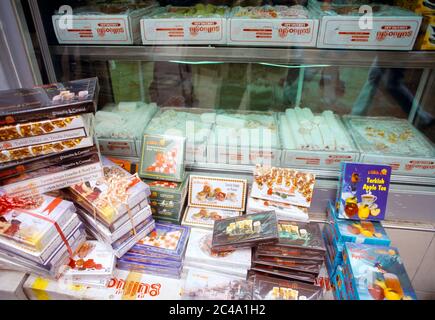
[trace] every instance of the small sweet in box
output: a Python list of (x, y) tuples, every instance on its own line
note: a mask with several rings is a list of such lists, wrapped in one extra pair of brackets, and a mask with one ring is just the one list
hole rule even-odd
[(215, 221), (213, 231), (212, 250), (221, 251), (233, 250), (239, 248), (247, 248), (256, 246), (262, 243), (274, 243), (278, 241), (278, 231), (276, 215), (273, 211), (265, 212), (224, 219)]
[(166, 44), (226, 44), (227, 38), (226, 26), (227, 22), (227, 7), (201, 4), (198, 4), (193, 7), (180, 7), (170, 6), (158, 8), (141, 19), (141, 27), (142, 41), (144, 45)]
[(144, 200), (149, 194), (149, 188), (139, 177), (132, 175), (107, 159), (103, 158), (104, 177), (100, 179), (87, 182), (75, 185), (69, 188), (70, 193), (77, 203), (86, 210), (89, 214), (93, 214), (98, 220), (109, 228), (119, 219), (127, 215), (131, 215), (131, 209)]
[(136, 43), (140, 42), (140, 18), (145, 14), (153, 7), (151, 1), (147, 1), (139, 5), (128, 4), (130, 5), (105, 4), (93, 6), (77, 7), (73, 9), (72, 18), (72, 26), (65, 25), (65, 18), (63, 14), (57, 13), (52, 16), (52, 20), (56, 36), (60, 44), (124, 44), (124, 45)]
[(345, 265), (348, 266), (351, 273), (350, 278), (353, 288), (355, 289), (356, 299), (361, 300), (416, 300), (417, 298), (397, 249), (393, 247), (389, 247), (351, 243), (346, 243), (343, 255)]
[(144, 134), (139, 173), (140, 177), (145, 178), (180, 182), (184, 180), (185, 176), (185, 165), (184, 161), (185, 157), (185, 138), (177, 136)]
[(224, 178), (215, 176), (209, 176), (189, 175), (188, 205), (194, 207), (212, 208), (239, 211), (244, 211), (246, 206), (247, 184), (247, 180), (243, 179)]
[(254, 180), (251, 191), (251, 197), (285, 203), (298, 206), (306, 207), (310, 206), (314, 189), (315, 179), (315, 175), (311, 173), (299, 171), (292, 169), (271, 167), (267, 166), (257, 165), (254, 171)]
[(380, 165), (357, 163), (342, 163), (341, 168), (341, 173), (340, 184), (337, 192), (336, 205), (336, 209), (333, 216), (343, 219), (370, 220), (379, 221), (385, 218), (391, 171), (391, 167), (387, 165)]
[(213, 229), (215, 221), (232, 217), (240, 216), (242, 213), (238, 211), (225, 210), (210, 208), (205, 208), (187, 207), (184, 214), (182, 222), (183, 225), (187, 225), (191, 226), (209, 229)]
[(371, 18), (372, 24), (368, 24), (368, 11), (360, 11), (361, 5), (338, 5), (314, 1), (310, 1), (309, 6), (311, 10), (321, 16), (320, 29), (317, 42), (317, 47), (324, 48), (358, 49), (379, 50), (412, 50), (420, 28), (422, 17), (410, 11), (398, 7), (383, 5), (371, 5), (372, 14)]
[(228, 44), (233, 45), (254, 45), (277, 46), (292, 46), (313, 47), (316, 45), (319, 20), (314, 17), (305, 7), (299, 5), (291, 6), (285, 6), (281, 5), (275, 6), (267, 6), (257, 7), (239, 7), (233, 8), (231, 15), (228, 21)]
[(296, 206), (285, 203), (268, 200), (259, 199), (251, 197), (249, 197), (247, 203), (247, 213), (253, 213), (265, 211), (269, 211), (273, 210), (277, 215), (278, 219), (288, 220), (292, 220), (305, 222), (309, 222), (308, 208), (304, 207)]
[(187, 177), (181, 182), (177, 182), (158, 180), (149, 180), (145, 179), (143, 180), (149, 187), (151, 192), (149, 196), (150, 200), (167, 200), (178, 201), (182, 202), (185, 198), (187, 193), (187, 181), (188, 181)]
[(167, 277), (171, 277), (180, 278), (182, 273), (184, 257), (190, 232), (190, 228), (183, 226), (178, 226), (170, 224), (156, 223), (154, 230), (138, 242), (123, 256), (117, 262), (117, 267), (120, 269), (161, 275)]
[(4, 195), (0, 197), (2, 210), (0, 218), (0, 243), (8, 243), (11, 241), (28, 249), (36, 251), (42, 251), (58, 234), (60, 230), (64, 229), (67, 224), (75, 214), (74, 203), (57, 198), (43, 195), (29, 200), (21, 199), (16, 199), (16, 205), (13, 204), (13, 198), (6, 199)]
[(112, 250), (103, 243), (89, 240), (84, 243), (70, 260), (62, 277), (65, 279), (70, 280), (76, 284), (106, 286), (112, 277), (114, 272), (115, 262), (115, 256)]
[(291, 281), (259, 275), (258, 274), (253, 276), (253, 300), (317, 300), (321, 298), (321, 289), (320, 287), (296, 281)]
[(150, 200), (150, 205), (152, 213), (154, 218), (158, 220), (160, 219), (177, 222), (177, 224), (181, 224), (182, 215), (184, 211), (184, 202), (177, 202), (170, 200)]
[(56, 83), (33, 88), (28, 88), (0, 91), (0, 125), (11, 125), (16, 123), (33, 122), (49, 119), (53, 119), (88, 113), (95, 113), (99, 89), (97, 78), (90, 78), (60, 83)]

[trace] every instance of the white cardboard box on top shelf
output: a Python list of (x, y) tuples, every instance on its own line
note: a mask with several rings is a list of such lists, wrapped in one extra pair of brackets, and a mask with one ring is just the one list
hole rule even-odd
[(227, 23), (228, 35), (227, 44), (232, 45), (259, 46), (285, 46), (308, 47), (315, 47), (316, 45), (319, 26), (319, 19), (309, 16), (305, 18), (295, 18), (291, 17), (287, 18), (252, 18), (240, 17), (234, 16), (237, 10), (235, 7)]
[(66, 22), (62, 14), (56, 14), (52, 16), (52, 20), (56, 36), (60, 44), (114, 44), (129, 45), (140, 42), (140, 18), (155, 6), (151, 5), (149, 7), (133, 10), (128, 9), (122, 12), (111, 14), (105, 14), (98, 12), (98, 8), (78, 8), (73, 10), (72, 26), (62, 26)]
[[(145, 16), (141, 19), (140, 23), (142, 39), (142, 43), (146, 45), (165, 44), (227, 44), (227, 14), (222, 16), (198, 17), (187, 17), (156, 18), (152, 17), (153, 12), (151, 15)], [(161, 8), (154, 13), (160, 13), (165, 11)]]
[(359, 5), (339, 5), (326, 7), (325, 12), (321, 9), (321, 5), (315, 1), (310, 1), (310, 9), (316, 11), (321, 15), (320, 28), (317, 43), (318, 48), (362, 49), (375, 50), (412, 50), (418, 34), (422, 19), (422, 17), (409, 11), (396, 7), (391, 6), (375, 5), (370, 6), (373, 13), (372, 15)]

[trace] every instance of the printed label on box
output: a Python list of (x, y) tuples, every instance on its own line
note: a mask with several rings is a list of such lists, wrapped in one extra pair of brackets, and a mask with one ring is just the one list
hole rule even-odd
[(301, 46), (312, 47), (316, 45), (319, 20), (310, 19), (238, 19), (234, 18), (229, 20), (229, 35), (228, 44), (258, 45)]
[(214, 208), (241, 211), (245, 210), (247, 187), (247, 181), (243, 179), (231, 179), (208, 176), (199, 176), (191, 175), (189, 182), (189, 197), (188, 202), (189, 206)]

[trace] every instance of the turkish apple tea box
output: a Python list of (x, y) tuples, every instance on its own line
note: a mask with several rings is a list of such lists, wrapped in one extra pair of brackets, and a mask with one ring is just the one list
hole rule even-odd
[(360, 300), (416, 300), (417, 298), (413, 289), (402, 260), (396, 248), (372, 245), (350, 243), (346, 243), (343, 255), (344, 262), (349, 268), (352, 274), (351, 281), (356, 293), (356, 298)]
[(367, 244), (383, 245), (388, 246), (391, 242), (385, 230), (379, 221), (359, 221), (355, 220), (339, 219), (335, 217), (332, 203), (330, 201), (328, 211), (329, 219), (332, 219), (331, 230), (334, 241), (340, 244), (344, 244), (346, 242), (362, 243)]
[(140, 160), (139, 174), (142, 178), (164, 180), (182, 182), (185, 176), (185, 165), (184, 161), (185, 157), (185, 138), (183, 137), (164, 135), (157, 135), (145, 134), (143, 139), (141, 161)]
[(189, 180), (188, 205), (194, 207), (201, 207), (221, 209), (226, 210), (243, 211), (245, 210), (247, 190), (247, 180), (243, 179), (224, 178), (213, 176), (208, 176), (190, 175)]
[(219, 251), (232, 250), (238, 248), (253, 247), (261, 243), (274, 243), (278, 241), (278, 229), (276, 215), (273, 211), (269, 212), (264, 212), (219, 220), (214, 223), (213, 234), (212, 249)]
[(382, 220), (385, 218), (391, 173), (391, 167), (386, 165), (377, 165), (357, 163), (342, 163), (341, 174), (341, 182), (337, 192), (336, 207), (338, 218), (361, 220)]
[(87, 113), (95, 113), (96, 109), (99, 87), (97, 78), (85, 79), (46, 85), (40, 87), (19, 89), (0, 91), (0, 125), (9, 125), (19, 123), (36, 121), (65, 117)]
[(239, 216), (241, 215), (241, 212), (228, 210), (223, 210), (211, 208), (207, 208), (187, 207), (184, 214), (182, 222), (183, 225), (187, 225), (197, 227), (209, 229), (213, 229), (215, 221), (220, 220), (227, 218)]
[(309, 207), (311, 203), (315, 184), (315, 175), (312, 173), (304, 172), (286, 168), (281, 168), (257, 165), (254, 171), (254, 179), (251, 191), (251, 197), (285, 203), (298, 206)]

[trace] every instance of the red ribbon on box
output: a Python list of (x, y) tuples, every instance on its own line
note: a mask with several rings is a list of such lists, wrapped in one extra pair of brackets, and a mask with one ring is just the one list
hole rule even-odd
[[(20, 212), (20, 213), (24, 213), (51, 223), (54, 225), (66, 247), (70, 257), (73, 257), (73, 252), (62, 230), (57, 222), (44, 216), (27, 210), (29, 208), (40, 206), (36, 198), (27, 198), (11, 197), (4, 194), (0, 196), (0, 216), (4, 215), (11, 210), (16, 210)], [(48, 209), (53, 207), (53, 202), (56, 206), (59, 202), (59, 198), (55, 198), (47, 207), (44, 211)]]

